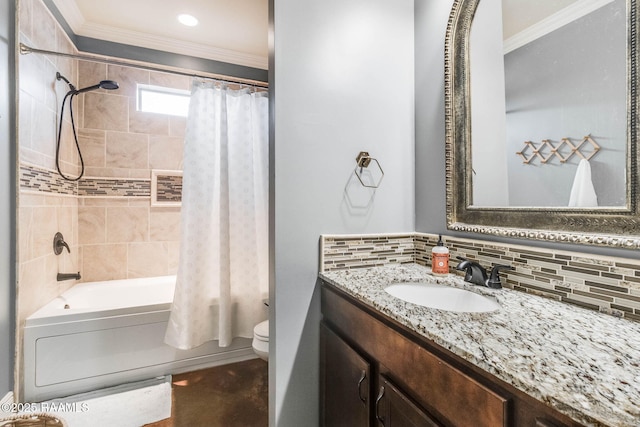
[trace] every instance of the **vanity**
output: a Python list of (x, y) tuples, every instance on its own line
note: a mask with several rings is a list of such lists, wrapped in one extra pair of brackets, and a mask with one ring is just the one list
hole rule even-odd
[[(470, 285), (454, 274), (444, 278), (432, 276), (429, 268), (415, 264), (396, 265), (320, 272), (322, 285), (321, 362), (321, 425), (376, 426), (515, 426), (522, 427), (581, 426), (637, 426), (640, 422), (640, 365), (636, 357), (640, 352), (640, 324), (582, 308), (508, 289), (491, 289)], [(441, 310), (406, 302), (387, 293), (384, 289), (397, 282), (438, 283), (479, 293), (497, 302), (501, 307), (496, 311), (473, 313)]]

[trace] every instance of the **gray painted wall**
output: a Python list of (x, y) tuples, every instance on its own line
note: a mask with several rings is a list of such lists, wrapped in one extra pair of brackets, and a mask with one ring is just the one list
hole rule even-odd
[(473, 204), (477, 206), (509, 206), (508, 189), (507, 164), (504, 65), (502, 22), (502, 5), (500, 0), (489, 1), (485, 0), (478, 4), (470, 33), (470, 61), (472, 65), (470, 72), (472, 145), (473, 189)]
[(509, 199), (511, 206), (567, 206), (579, 159), (575, 154), (565, 165), (556, 158), (542, 166), (538, 158), (526, 166), (515, 153), (523, 148), (523, 141), (529, 140), (537, 143), (548, 138), (556, 147), (563, 137), (570, 137), (574, 145), (589, 133), (603, 149), (590, 160), (592, 179), (600, 206), (625, 206), (626, 106), (626, 45), (625, 0), (617, 0), (506, 55), (505, 60), (508, 162), (510, 190)]
[(416, 230), (424, 232), (446, 233), (445, 158), (444, 74), (444, 43), (447, 24), (453, 0), (436, 1), (424, 0), (415, 0), (415, 66), (416, 96), (415, 115), (416, 126), (415, 143), (416, 184), (415, 202), (416, 206)]
[(532, 240), (499, 238), (480, 234), (449, 232), (446, 227), (445, 190), (445, 170), (444, 73), (444, 41), (447, 23), (453, 0), (434, 2), (426, 0), (415, 0), (415, 18), (416, 110), (416, 232), (440, 233), (489, 241), (517, 244), (525, 244), (530, 246), (640, 259), (640, 251), (567, 244), (554, 244)]
[(15, 280), (14, 270), (15, 260), (15, 194), (14, 190), (15, 180), (15, 154), (14, 149), (15, 127), (15, 109), (14, 34), (15, 2), (11, 0), (1, 0), (0, 5), (0, 95), (0, 153), (0, 235), (2, 239), (0, 246), (0, 399), (13, 388), (14, 343), (15, 331), (14, 318)]
[[(317, 426), (319, 413), (318, 380), (319, 358), (318, 350), (319, 294), (317, 286), (319, 235), (323, 233), (375, 233), (414, 230), (414, 99), (413, 0), (274, 0), (273, 20), (275, 27), (275, 40), (271, 87), (275, 104), (271, 113), (274, 119), (272, 147), (275, 198), (272, 205), (275, 231), (275, 282), (271, 294), (271, 317), (270, 356), (271, 426)], [(356, 155), (365, 149), (381, 163), (386, 176), (375, 193), (362, 187), (353, 176)]]

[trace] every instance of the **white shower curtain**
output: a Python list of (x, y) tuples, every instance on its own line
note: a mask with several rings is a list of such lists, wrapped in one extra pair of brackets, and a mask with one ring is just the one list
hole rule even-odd
[(181, 220), (181, 242), (175, 294), (165, 340), (167, 344), (180, 349), (194, 348), (208, 341), (217, 339), (222, 347), (229, 346), (234, 337), (252, 337), (254, 325), (265, 318), (263, 299), (268, 295), (268, 100), (266, 92), (257, 92), (248, 89), (232, 90), (210, 81), (193, 81), (185, 141)]

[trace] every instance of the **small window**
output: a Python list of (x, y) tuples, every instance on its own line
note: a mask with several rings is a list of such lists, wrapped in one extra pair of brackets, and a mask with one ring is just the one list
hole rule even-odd
[(180, 116), (187, 118), (190, 98), (190, 92), (186, 90), (182, 90), (150, 85), (137, 85), (137, 110), (143, 112)]

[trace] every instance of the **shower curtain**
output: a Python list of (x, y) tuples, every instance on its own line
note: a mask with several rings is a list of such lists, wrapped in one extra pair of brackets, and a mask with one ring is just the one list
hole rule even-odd
[(215, 82), (198, 80), (193, 83), (185, 140), (184, 153), (180, 252), (175, 294), (165, 338), (167, 344), (180, 349), (194, 348), (208, 341), (217, 339), (222, 347), (229, 346), (234, 337), (253, 338), (253, 327), (264, 318), (265, 308), (262, 301), (268, 294), (268, 100), (266, 92), (256, 92), (250, 89), (232, 90)]

